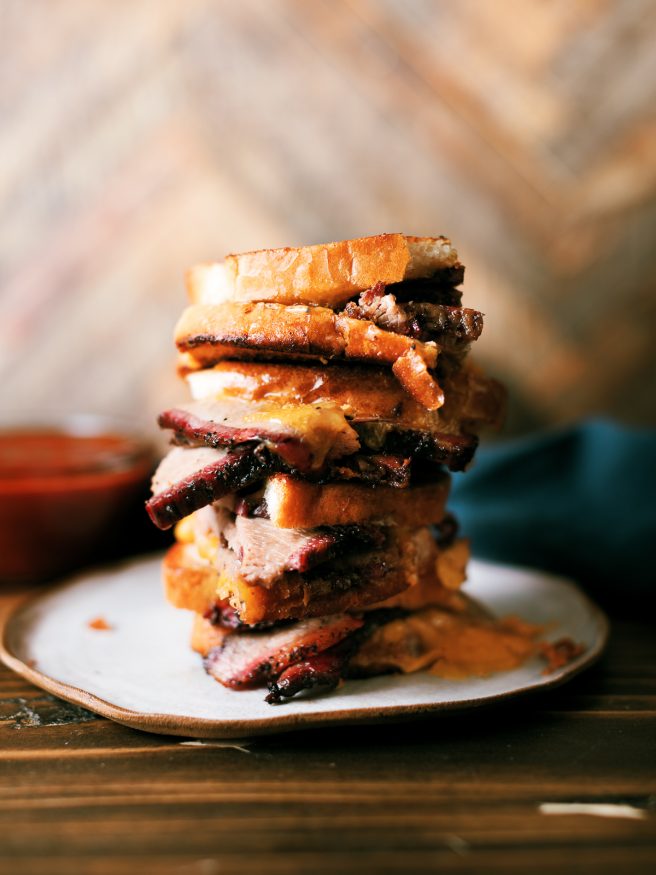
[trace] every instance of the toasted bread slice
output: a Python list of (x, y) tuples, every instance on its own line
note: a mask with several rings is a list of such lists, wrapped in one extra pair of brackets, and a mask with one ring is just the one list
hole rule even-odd
[(203, 614), (211, 610), (217, 602), (218, 573), (207, 560), (202, 559), (192, 543), (175, 543), (165, 554), (162, 566), (162, 572), (165, 595), (168, 601), (175, 607)]
[(308, 405), (337, 408), (354, 424), (385, 422), (393, 422), (397, 428), (414, 429), (459, 434), (463, 421), (470, 425), (498, 425), (503, 413), (505, 393), (497, 382), (488, 378), (470, 361), (461, 371), (444, 381), (445, 403), (438, 411), (430, 411), (406, 393), (387, 369), (352, 365), (321, 365), (242, 361), (223, 361), (211, 368), (185, 372), (185, 376), (192, 398), (197, 401), (219, 398), (237, 398), (246, 402), (286, 405)]
[(329, 483), (321, 485), (297, 479), (288, 475), (280, 474), (267, 478), (259, 504), (274, 525), (285, 528), (309, 528), (364, 523), (368, 521), (381, 521), (400, 526), (417, 527), (439, 523), (443, 518), (451, 481), (447, 474), (443, 474), (437, 482), (400, 489), (385, 486), (373, 487), (353, 482)]
[(312, 304), (337, 309), (357, 293), (380, 282), (391, 283), (430, 277), (438, 272), (458, 265), (458, 254), (446, 237), (415, 237), (394, 233), (298, 248), (269, 249), (228, 256), (223, 263), (199, 264), (188, 271), (186, 279), (189, 297), (192, 303), (215, 304), (230, 301), (256, 302), (271, 301), (283, 304)]
[(237, 562), (225, 563), (220, 571), (201, 558), (193, 544), (177, 543), (166, 553), (163, 564), (163, 577), (166, 596), (172, 605), (202, 614), (208, 612), (219, 602), (228, 602), (236, 611), (241, 621), (250, 625), (263, 622), (319, 616), (358, 610), (369, 604), (383, 601), (417, 583), (420, 571), (418, 564), (418, 533), (407, 533), (407, 537), (398, 540), (392, 549), (370, 556), (364, 556), (358, 567), (343, 575), (338, 572), (315, 574), (310, 577), (296, 573), (286, 575), (269, 588), (247, 584), (239, 574)]
[(504, 386), (499, 382), (486, 376), (480, 368), (470, 361), (465, 368), (466, 381), (460, 392), (459, 397), (455, 392), (453, 397), (454, 407), (459, 410), (459, 420), (466, 427), (475, 429), (485, 427), (500, 429), (505, 419), (507, 404), (507, 392)]
[(337, 407), (348, 417), (362, 420), (394, 418), (409, 422), (425, 423), (435, 417), (403, 391), (388, 369), (359, 366), (296, 364), (264, 362), (223, 361), (211, 368), (188, 372), (185, 376), (192, 396), (195, 401), (228, 396), (255, 403), (265, 400), (274, 404), (302, 404)]
[(221, 645), (232, 630), (219, 626), (213, 624), (201, 614), (195, 614), (192, 626), (191, 641), (191, 649), (205, 657), (212, 649)]
[(407, 392), (428, 409), (438, 409), (444, 402), (444, 395), (439, 385), (427, 369), (435, 367), (439, 349), (433, 341), (426, 343), (379, 328), (370, 322), (338, 314), (327, 308), (271, 303), (244, 304), (226, 303), (218, 305), (195, 305), (185, 310), (175, 330), (175, 340), (180, 352), (189, 354), (200, 367), (209, 367), (226, 358), (258, 357), (266, 359), (274, 355), (294, 359), (345, 360), (391, 365), (395, 375)]

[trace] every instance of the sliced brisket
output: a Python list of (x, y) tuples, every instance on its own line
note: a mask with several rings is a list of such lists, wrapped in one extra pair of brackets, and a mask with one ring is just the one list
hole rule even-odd
[[(160, 463), (152, 482), (153, 497), (145, 504), (152, 521), (161, 529), (169, 528), (185, 516), (210, 504), (222, 497), (242, 490), (273, 474), (289, 470), (280, 457), (272, 453), (262, 444), (253, 443), (240, 446), (234, 450), (205, 447), (174, 447)], [(330, 465), (314, 478), (323, 481), (352, 479), (382, 485), (401, 487), (409, 485), (412, 463), (407, 457), (388, 455), (361, 456), (357, 454), (341, 460), (339, 465)], [(245, 513), (240, 507), (249, 508), (248, 515), (262, 515), (253, 512), (253, 504), (246, 495), (236, 501), (237, 513)]]
[(412, 458), (398, 455), (386, 454), (365, 454), (359, 453), (343, 459), (330, 466), (326, 479), (355, 480), (381, 485), (393, 486), (399, 488), (405, 488), (410, 484), (412, 471)]
[(362, 619), (343, 614), (300, 621), (292, 626), (273, 632), (252, 632), (229, 636), (221, 646), (211, 651), (204, 661), (206, 671), (223, 685), (235, 689), (244, 689), (258, 686), (277, 677), (291, 665), (300, 662), (328, 649), (362, 626)]
[(256, 631), (269, 630), (275, 627), (281, 628), (289, 625), (292, 621), (287, 620), (277, 621), (264, 621), (253, 624), (248, 624), (241, 620), (235, 608), (225, 601), (219, 601), (205, 612), (202, 617), (207, 620), (214, 626), (239, 633)]
[(269, 586), (286, 572), (293, 571), (304, 573), (317, 566), (334, 558), (369, 549), (382, 548), (386, 541), (386, 529), (376, 525), (351, 525), (311, 529), (288, 529), (277, 527), (265, 518), (233, 517), (222, 510), (216, 514), (224, 519), (218, 529), (239, 561), (239, 573), (250, 584)]
[(282, 470), (281, 461), (260, 445), (247, 445), (235, 451), (205, 447), (172, 449), (161, 462), (153, 478), (152, 487), (154, 495), (146, 504), (146, 508), (153, 522), (161, 529), (169, 528), (182, 518), (224, 496), (242, 489), (271, 474)]
[(453, 267), (441, 270), (432, 278), (409, 280), (387, 285), (386, 290), (395, 296), (399, 302), (417, 301), (423, 301), (451, 306), (460, 306), (462, 293), (457, 287), (463, 282), (465, 269), (463, 265), (459, 264)]
[(458, 352), (466, 348), (480, 336), (483, 326), (483, 315), (478, 311), (449, 304), (412, 300), (408, 302), (400, 302), (394, 294), (381, 282), (361, 293), (357, 302), (349, 302), (345, 308), (345, 312), (349, 317), (371, 321), (379, 327), (392, 332), (415, 338), (423, 342), (435, 341), (444, 349), (450, 352)]
[(305, 690), (320, 688), (322, 692), (330, 692), (338, 686), (347, 669), (348, 663), (358, 643), (354, 635), (350, 635), (334, 646), (288, 667), (274, 680), (270, 680), (268, 684), (269, 693), (265, 696), (265, 701), (270, 704), (279, 704), (285, 699), (291, 698)]
[(289, 666), (275, 679), (270, 679), (267, 684), (269, 692), (265, 699), (269, 704), (279, 704), (305, 690), (320, 688), (322, 692), (329, 692), (337, 687), (345, 677), (350, 676), (349, 665), (351, 659), (365, 640), (380, 627), (404, 616), (407, 612), (397, 609), (383, 609), (369, 612), (363, 618), (363, 625), (349, 634), (336, 644), (329, 648)]
[(281, 406), (278, 410), (246, 403), (233, 399), (199, 401), (163, 412), (157, 419), (161, 428), (173, 430), (177, 442), (182, 444), (234, 448), (248, 442), (262, 443), (291, 467), (303, 473), (322, 467), (326, 458), (336, 458), (353, 453), (358, 449), (358, 438), (338, 409), (299, 405), (292, 408)]
[(393, 423), (381, 422), (354, 424), (363, 445), (373, 451), (405, 458), (413, 457), (444, 465), (452, 471), (462, 471), (471, 461), (479, 441), (475, 435), (455, 434), (408, 429), (398, 429)]
[(415, 302), (404, 305), (409, 317), (419, 325), (420, 331), (418, 337), (423, 340), (435, 340), (441, 347), (450, 351), (458, 351), (478, 339), (483, 329), (483, 314), (473, 309), (423, 302), (419, 303)]

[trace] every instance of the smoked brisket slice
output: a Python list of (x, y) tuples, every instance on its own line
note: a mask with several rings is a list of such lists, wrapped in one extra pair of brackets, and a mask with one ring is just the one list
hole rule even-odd
[(206, 448), (173, 448), (160, 464), (153, 478), (153, 496), (146, 504), (146, 509), (153, 522), (161, 529), (169, 528), (182, 518), (228, 494), (244, 488), (282, 469), (280, 461), (260, 445), (247, 445), (235, 451)]
[(335, 462), (329, 467), (327, 479), (354, 480), (370, 483), (374, 485), (384, 485), (405, 488), (410, 484), (412, 472), (412, 458), (389, 454), (367, 454), (359, 453)]
[[(153, 522), (161, 529), (167, 529), (186, 516), (227, 495), (247, 489), (273, 474), (290, 470), (279, 457), (272, 453), (262, 444), (251, 443), (242, 445), (233, 450), (205, 447), (174, 447), (160, 464), (153, 479), (153, 496), (145, 505)], [(322, 474), (313, 478), (321, 482), (331, 482), (337, 480), (352, 480), (381, 486), (404, 487), (409, 484), (411, 475), (410, 459), (385, 455), (359, 458), (359, 453), (343, 464), (328, 466)], [(245, 502), (240, 498), (237, 503), (238, 508)]]
[(465, 349), (480, 336), (483, 328), (483, 316), (479, 311), (446, 304), (422, 301), (399, 302), (394, 294), (390, 293), (382, 283), (361, 293), (356, 302), (348, 302), (344, 311), (346, 315), (352, 318), (370, 321), (382, 329), (424, 341), (436, 341), (440, 348), (452, 352), (458, 352)]
[(464, 265), (459, 264), (450, 268), (446, 268), (438, 272), (434, 277), (421, 279), (408, 280), (386, 285), (386, 291), (394, 295), (399, 302), (418, 301), (455, 306), (461, 306), (462, 292), (457, 288), (464, 280)]
[(206, 671), (223, 685), (235, 689), (245, 689), (259, 686), (269, 680), (277, 677), (289, 666), (327, 650), (364, 624), (362, 619), (343, 614), (302, 620), (292, 626), (272, 632), (253, 632), (228, 636), (223, 645), (211, 651), (204, 661)]
[(453, 472), (464, 470), (471, 460), (478, 444), (478, 437), (474, 435), (448, 433), (396, 428), (393, 424), (385, 422), (354, 423), (363, 446), (375, 452), (405, 458), (420, 459), (443, 465)]
[[(298, 437), (284, 436), (264, 424), (252, 429), (238, 429), (202, 416), (203, 403), (198, 403), (193, 412), (183, 407), (163, 412), (159, 419), (161, 427), (173, 429), (176, 443), (189, 447), (208, 446), (235, 449), (243, 448), (242, 441), (252, 441), (259, 435), (267, 451), (279, 458), (279, 470), (293, 470), (319, 482), (352, 479), (371, 483), (406, 487), (410, 482), (412, 467), (412, 456), (417, 454), (444, 465), (454, 471), (461, 470), (470, 461), (477, 440), (471, 435), (456, 435), (424, 429), (412, 429), (401, 427), (391, 420), (351, 420), (349, 429), (357, 436), (355, 442), (371, 452), (359, 453), (353, 452), (328, 461), (318, 468), (308, 469), (308, 451)], [(346, 448), (340, 435), (340, 444), (333, 452)]]
[(355, 635), (349, 635), (339, 643), (330, 648), (291, 665), (276, 678), (268, 682), (269, 693), (265, 697), (265, 701), (270, 704), (279, 704), (285, 699), (291, 698), (303, 691), (318, 688), (325, 693), (334, 690), (340, 683), (346, 671), (350, 659), (357, 645), (357, 641)]
[(269, 680), (267, 684), (269, 692), (264, 700), (270, 704), (279, 704), (285, 699), (289, 699), (306, 690), (320, 688), (321, 692), (329, 692), (337, 687), (349, 674), (350, 661), (364, 641), (379, 628), (387, 623), (405, 616), (407, 612), (397, 609), (382, 609), (369, 612), (363, 618), (363, 624), (336, 644), (329, 648), (289, 666), (275, 679)]
[(159, 417), (158, 421), (161, 428), (173, 430), (177, 443), (233, 448), (248, 442), (262, 443), (291, 467), (303, 473), (322, 467), (327, 459), (355, 453), (359, 447), (357, 436), (346, 420), (342, 412), (334, 408), (312, 406), (304, 404), (278, 408), (242, 402), (236, 399), (222, 399), (198, 401), (165, 411)]
[(218, 534), (223, 537), (239, 561), (239, 575), (250, 584), (269, 586), (287, 572), (306, 573), (317, 566), (336, 558), (367, 550), (380, 549), (385, 546), (387, 532), (383, 526), (371, 524), (335, 526), (310, 529), (296, 528), (280, 528), (264, 518), (247, 518), (241, 515), (235, 516), (224, 510), (217, 510)]
[(423, 340), (436, 340), (443, 349), (457, 351), (477, 340), (483, 329), (483, 314), (473, 309), (422, 302), (415, 302), (403, 306), (407, 309), (410, 317), (418, 323), (420, 329), (418, 337)]

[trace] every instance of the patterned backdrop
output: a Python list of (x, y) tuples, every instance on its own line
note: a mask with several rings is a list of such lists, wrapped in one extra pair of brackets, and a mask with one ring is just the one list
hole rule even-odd
[(637, 423), (655, 423), (656, 6), (652, 0), (231, 0), (0, 0), (0, 376), (3, 413), (39, 409), (90, 410), (148, 418), (179, 391), (173, 378), (172, 326), (183, 304), (182, 272), (189, 263), (248, 248), (314, 242), (388, 231), (452, 236), (467, 267), (465, 300), (488, 315), (477, 357), (512, 387), (511, 432), (603, 412)]

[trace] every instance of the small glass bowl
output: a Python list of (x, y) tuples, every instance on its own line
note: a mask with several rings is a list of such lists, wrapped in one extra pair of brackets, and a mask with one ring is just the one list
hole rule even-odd
[(155, 459), (152, 444), (120, 420), (87, 414), (44, 420), (20, 420), (0, 423), (0, 582), (21, 583), (45, 581), (90, 562), (102, 561), (118, 552), (134, 528), (137, 513), (144, 517), (143, 504)]

